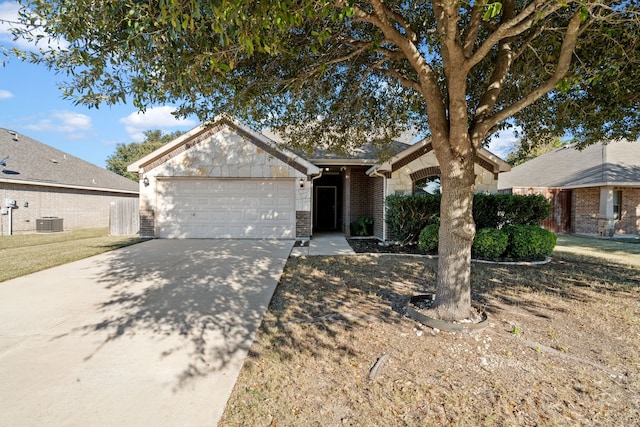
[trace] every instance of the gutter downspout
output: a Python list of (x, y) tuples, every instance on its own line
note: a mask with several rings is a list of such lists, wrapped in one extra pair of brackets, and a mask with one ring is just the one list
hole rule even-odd
[(387, 242), (387, 235), (386, 212), (386, 208), (387, 186), (387, 181), (386, 183), (387, 178), (384, 174), (380, 174), (377, 169), (370, 174), (370, 176), (377, 176), (383, 178), (383, 199), (382, 203), (383, 211), (383, 238), (383, 242)]

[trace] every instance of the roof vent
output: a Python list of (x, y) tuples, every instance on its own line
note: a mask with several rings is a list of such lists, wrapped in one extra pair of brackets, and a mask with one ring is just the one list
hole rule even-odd
[(18, 141), (18, 136), (16, 132), (9, 130), (8, 131), (10, 135), (11, 133), (13, 141)]
[(54, 159), (50, 159), (51, 162), (55, 164), (59, 163), (58, 162), (58, 160)]

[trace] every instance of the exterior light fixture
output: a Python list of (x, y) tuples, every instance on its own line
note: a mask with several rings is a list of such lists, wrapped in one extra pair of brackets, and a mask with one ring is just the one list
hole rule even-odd
[(300, 178), (299, 182), (299, 186), (300, 188), (304, 188), (305, 185), (304, 180), (303, 178)]
[(25, 201), (23, 206), (26, 208), (29, 206), (28, 201)]
[(149, 186), (149, 181), (148, 177), (145, 176), (143, 179), (143, 182), (144, 186)]

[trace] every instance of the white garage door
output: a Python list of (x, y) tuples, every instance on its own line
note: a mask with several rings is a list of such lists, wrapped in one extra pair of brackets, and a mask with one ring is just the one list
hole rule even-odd
[(157, 224), (159, 236), (165, 238), (295, 238), (295, 180), (231, 179), (170, 179), (158, 181), (157, 205), (158, 209)]

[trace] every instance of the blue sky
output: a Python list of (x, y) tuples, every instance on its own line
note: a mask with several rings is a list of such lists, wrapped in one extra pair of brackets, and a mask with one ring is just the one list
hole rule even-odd
[[(144, 114), (138, 113), (137, 109), (131, 105), (121, 104), (114, 106), (102, 106), (97, 110), (75, 105), (72, 100), (64, 100), (58, 86), (63, 78), (45, 67), (23, 62), (11, 57), (0, 69), (0, 128), (10, 129), (99, 166), (104, 167), (108, 157), (115, 152), (117, 144), (143, 140), (144, 130), (160, 129), (165, 132), (172, 132), (178, 130), (186, 131), (198, 125), (196, 119), (176, 120), (171, 114), (172, 106), (160, 106), (148, 109)], [(489, 149), (496, 154), (504, 157), (516, 141), (512, 133), (504, 133), (498, 138), (494, 138)], [(18, 9), (18, 2), (0, 0), (0, 20), (15, 21)], [(28, 50), (29, 46), (14, 44), (6, 23), (0, 22), (0, 49), (17, 47)], [(3, 158), (0, 146), (0, 158)]]

